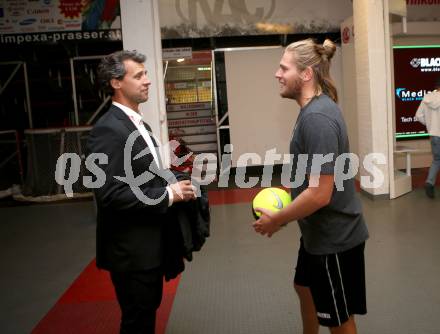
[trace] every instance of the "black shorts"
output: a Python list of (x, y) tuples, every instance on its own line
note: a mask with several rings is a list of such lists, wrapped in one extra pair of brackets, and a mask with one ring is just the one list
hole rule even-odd
[(365, 262), (364, 259), (364, 253), (365, 243), (343, 252), (333, 254), (321, 255), (312, 255), (306, 251), (301, 240), (294, 280), (295, 284), (310, 288), (320, 325), (330, 327), (336, 327), (346, 322), (351, 315), (356, 314), (366, 314)]

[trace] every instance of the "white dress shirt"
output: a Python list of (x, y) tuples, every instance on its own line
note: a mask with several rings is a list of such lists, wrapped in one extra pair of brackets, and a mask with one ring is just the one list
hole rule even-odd
[[(150, 135), (145, 127), (142, 119), (142, 115), (138, 113), (130, 108), (119, 103), (114, 101), (111, 103), (119, 108), (128, 116), (135, 126), (140, 133), (147, 144), (148, 147), (153, 156), (154, 160), (156, 164), (159, 169), (161, 168), (162, 164), (158, 157), (156, 149)], [(169, 206), (171, 206), (173, 202), (173, 194), (171, 189), (168, 185), (166, 188), (169, 196)]]

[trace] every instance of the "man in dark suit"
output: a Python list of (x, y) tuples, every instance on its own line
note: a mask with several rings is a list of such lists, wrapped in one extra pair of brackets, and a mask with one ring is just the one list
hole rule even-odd
[(91, 131), (87, 145), (88, 153), (97, 153), (103, 156), (98, 161), (106, 176), (104, 184), (94, 190), (97, 207), (97, 266), (110, 272), (122, 314), (120, 333), (154, 333), (156, 313), (162, 299), (164, 246), (163, 239), (163, 223), (166, 219), (169, 208), (173, 203), (195, 199), (195, 191), (190, 181), (171, 182), (164, 175), (171, 175), (168, 170), (163, 169), (156, 143), (151, 135), (150, 128), (142, 120), (142, 116), (139, 111), (139, 104), (147, 101), (150, 83), (144, 66), (145, 56), (135, 51), (118, 51), (103, 58), (98, 69), (98, 76), (102, 85), (112, 96), (112, 105), (106, 114), (101, 117)]

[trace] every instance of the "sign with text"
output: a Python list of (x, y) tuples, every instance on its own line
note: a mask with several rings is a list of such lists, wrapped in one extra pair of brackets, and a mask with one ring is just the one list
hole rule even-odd
[(192, 48), (190, 47), (182, 47), (180, 48), (167, 48), (162, 50), (162, 56), (163, 60), (176, 60), (180, 58), (191, 59), (192, 57)]
[(416, 121), (414, 117), (417, 110), (424, 96), (435, 88), (435, 81), (440, 75), (440, 45), (423, 45), (418, 46), (393, 46), (394, 67), (395, 107), (396, 131), (396, 139), (405, 139), (422, 138), (428, 136), (424, 125)]
[(120, 28), (121, 30), (119, 0), (96, 1), (68, 0), (0, 0), (0, 44), (14, 44), (48, 42), (95, 39), (112, 40), (120, 40)]

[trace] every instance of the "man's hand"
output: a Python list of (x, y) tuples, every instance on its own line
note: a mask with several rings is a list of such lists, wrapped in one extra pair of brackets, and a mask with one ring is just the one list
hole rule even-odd
[(174, 203), (184, 201), (188, 201), (196, 198), (195, 189), (195, 188), (188, 179), (183, 181), (180, 181), (176, 183), (172, 184), (169, 185), (173, 193), (173, 201)]
[(262, 236), (266, 235), (270, 237), (275, 233), (280, 230), (283, 225), (277, 222), (273, 219), (274, 212), (271, 211), (266, 209), (260, 208), (255, 208), (255, 211), (261, 213), (261, 217), (256, 221), (252, 224), (256, 232), (261, 234)]

